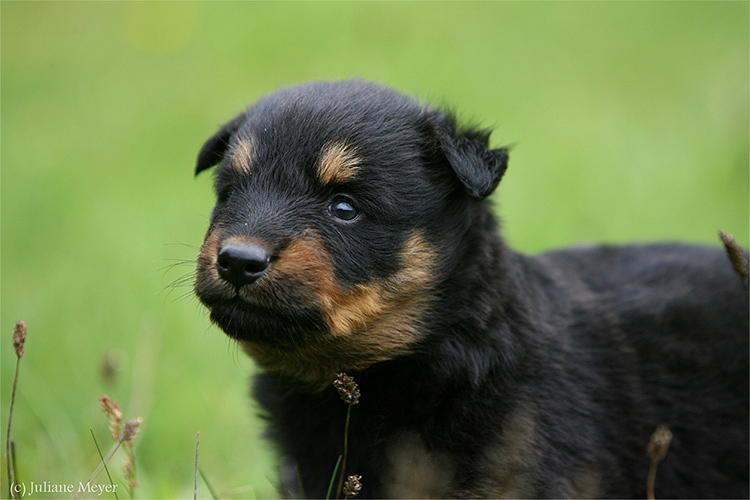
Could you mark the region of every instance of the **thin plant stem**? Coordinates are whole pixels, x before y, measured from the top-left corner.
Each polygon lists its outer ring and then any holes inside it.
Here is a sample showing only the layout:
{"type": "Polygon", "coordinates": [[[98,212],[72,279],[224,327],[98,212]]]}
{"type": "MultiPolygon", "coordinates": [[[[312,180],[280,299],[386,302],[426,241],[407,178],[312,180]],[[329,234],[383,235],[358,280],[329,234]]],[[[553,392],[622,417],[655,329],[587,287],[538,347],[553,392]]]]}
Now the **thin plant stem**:
{"type": "Polygon", "coordinates": [[[6,454],[8,486],[10,498],[15,498],[15,494],[12,490],[12,485],[16,479],[14,472],[16,470],[14,454],[11,454],[11,443],[10,436],[12,419],[17,385],[19,374],[20,362],[21,358],[19,356],[17,360],[10,404],[6,438],[6,454]]]}
{"type": "Polygon", "coordinates": [[[337,500],[339,498],[342,490],[345,475],[348,450],[348,434],[351,410],[352,404],[347,405],[347,410],[344,433],[344,441],[343,456],[337,489],[336,496],[337,500]]]}
{"type": "Polygon", "coordinates": [[[655,500],[655,495],[654,490],[655,484],[656,474],[658,463],[656,460],[652,460],[648,475],[647,482],[647,500],[655,500]]]}
{"type": "MultiPolygon", "coordinates": [[[[108,453],[102,460],[94,471],[87,480],[82,483],[86,486],[89,484],[95,479],[102,469],[106,467],[106,463],[111,459],[114,454],[119,448],[124,440],[124,432],[123,435],[119,438],[117,442],[113,444],[108,453]]],[[[75,497],[73,498],[78,498],[80,494],[75,497]]]]}
{"type": "Polygon", "coordinates": [[[107,475],[111,485],[113,486],[113,491],[116,499],[119,500],[119,498],[117,495],[112,478],[107,466],[104,462],[104,458],[101,451],[92,429],[89,429],[101,460],[104,465],[105,471],[107,475]]]}
{"type": "Polygon", "coordinates": [[[194,500],[197,500],[198,477],[199,475],[199,452],[200,432],[197,433],[196,446],[195,466],[194,489],[194,500]]]}
{"type": "Polygon", "coordinates": [[[128,463],[132,469],[132,476],[129,477],[129,480],[127,485],[127,489],[132,500],[135,496],[135,485],[137,484],[135,480],[135,458],[131,443],[130,445],[126,445],[125,449],[128,456],[128,463]]]}
{"type": "Polygon", "coordinates": [[[203,471],[199,469],[199,472],[201,477],[206,485],[213,500],[218,500],[218,496],[208,480],[206,476],[203,471]]]}
{"type": "Polygon", "coordinates": [[[10,442],[10,453],[12,461],[12,464],[13,476],[17,484],[18,482],[19,484],[18,477],[17,466],[15,446],[15,442],[12,439],[10,442]]]}

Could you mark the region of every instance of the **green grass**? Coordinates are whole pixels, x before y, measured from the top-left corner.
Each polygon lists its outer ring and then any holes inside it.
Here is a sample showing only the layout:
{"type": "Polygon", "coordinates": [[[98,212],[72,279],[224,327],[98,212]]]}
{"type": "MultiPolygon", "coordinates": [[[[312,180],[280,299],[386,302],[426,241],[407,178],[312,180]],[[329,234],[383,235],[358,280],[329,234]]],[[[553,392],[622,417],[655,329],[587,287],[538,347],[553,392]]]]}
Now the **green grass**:
{"type": "MultiPolygon", "coordinates": [[[[12,425],[21,480],[78,484],[96,467],[99,459],[88,428],[102,441],[109,431],[97,399],[105,393],[122,403],[126,419],[142,415],[145,424],[135,443],[140,498],[192,497],[196,432],[201,431],[200,469],[218,492],[250,487],[259,497],[273,496],[277,462],[260,436],[262,426],[247,395],[252,365],[209,321],[187,286],[171,289],[169,283],[189,275],[212,208],[211,175],[191,176],[195,158],[203,141],[244,106],[278,86],[309,80],[355,76],[383,81],[436,104],[450,104],[466,119],[494,127],[493,145],[514,144],[509,169],[496,197],[507,239],[515,249],[531,252],[578,242],[615,242],[675,239],[719,245],[717,229],[724,229],[748,245],[748,4],[743,2],[403,3],[1,2],[1,281],[2,425],[6,424],[15,354],[11,348],[13,325],[22,317],[30,325],[12,425]],[[100,375],[106,354],[118,351],[123,363],[111,382],[100,375]]],[[[119,457],[109,465],[116,484],[121,477],[119,457]]],[[[211,495],[202,482],[198,496],[211,495]]]]}

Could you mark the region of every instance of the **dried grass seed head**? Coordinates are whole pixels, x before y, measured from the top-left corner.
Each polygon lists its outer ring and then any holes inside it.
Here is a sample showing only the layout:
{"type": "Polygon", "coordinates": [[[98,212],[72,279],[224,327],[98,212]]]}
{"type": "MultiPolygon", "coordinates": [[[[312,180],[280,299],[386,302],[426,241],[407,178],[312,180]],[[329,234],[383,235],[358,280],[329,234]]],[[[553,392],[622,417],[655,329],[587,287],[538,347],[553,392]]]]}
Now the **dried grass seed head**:
{"type": "Polygon", "coordinates": [[[116,440],[119,439],[120,431],[122,428],[122,412],[119,404],[108,396],[104,395],[100,399],[102,410],[110,421],[110,427],[112,438],[116,440]]]}
{"type": "Polygon", "coordinates": [[[748,278],[748,262],[743,249],[737,242],[734,236],[723,231],[720,231],[719,233],[728,255],[730,261],[735,271],[743,278],[748,278]]]}
{"type": "Polygon", "coordinates": [[[658,426],[651,436],[646,449],[648,456],[655,462],[660,462],[665,456],[668,450],[673,437],[673,435],[668,426],[662,424],[658,426]]]}
{"type": "Polygon", "coordinates": [[[344,373],[339,373],[333,383],[334,387],[337,389],[342,400],[351,406],[357,404],[361,395],[354,378],[344,373]]]}
{"type": "Polygon", "coordinates": [[[24,346],[27,334],[27,325],[24,320],[19,320],[16,325],[14,329],[13,342],[14,349],[19,360],[24,354],[24,346]]]}
{"type": "Polygon", "coordinates": [[[353,497],[357,495],[360,491],[362,487],[361,480],[362,475],[349,475],[344,485],[343,489],[343,493],[348,497],[353,497]]]}
{"type": "Polygon", "coordinates": [[[143,419],[140,417],[129,420],[126,424],[121,437],[122,442],[130,442],[137,434],[139,430],[141,424],[143,419]]]}

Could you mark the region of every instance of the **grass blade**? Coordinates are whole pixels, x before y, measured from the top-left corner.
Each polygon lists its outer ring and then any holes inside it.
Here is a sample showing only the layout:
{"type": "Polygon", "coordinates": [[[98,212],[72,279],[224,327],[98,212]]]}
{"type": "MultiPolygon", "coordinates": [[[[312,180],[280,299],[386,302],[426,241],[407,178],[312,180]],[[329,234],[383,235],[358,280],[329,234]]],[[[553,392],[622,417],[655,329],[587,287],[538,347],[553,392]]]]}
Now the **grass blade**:
{"type": "Polygon", "coordinates": [[[199,469],[199,472],[201,477],[206,485],[213,500],[218,500],[218,496],[205,475],[201,469],[199,469]]]}
{"type": "Polygon", "coordinates": [[[334,483],[336,479],[338,470],[341,464],[342,459],[342,455],[339,455],[332,475],[330,481],[328,489],[326,496],[326,500],[330,500],[331,499],[331,495],[334,483]]]}
{"type": "Polygon", "coordinates": [[[113,488],[113,492],[117,500],[120,500],[116,492],[116,488],[114,484],[107,466],[103,455],[94,434],[92,429],[90,429],[90,432],[98,453],[101,461],[104,466],[105,471],[113,488]]]}

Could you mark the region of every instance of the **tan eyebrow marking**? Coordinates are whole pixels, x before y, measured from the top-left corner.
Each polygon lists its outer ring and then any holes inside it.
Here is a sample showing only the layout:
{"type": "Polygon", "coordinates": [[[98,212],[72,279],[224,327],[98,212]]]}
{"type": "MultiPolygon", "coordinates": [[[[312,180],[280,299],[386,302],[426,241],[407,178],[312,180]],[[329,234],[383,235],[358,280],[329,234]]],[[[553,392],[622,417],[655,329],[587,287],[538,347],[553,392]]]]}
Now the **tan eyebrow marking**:
{"type": "Polygon", "coordinates": [[[249,135],[241,138],[231,146],[229,151],[230,161],[230,166],[234,169],[241,173],[250,174],[252,170],[252,159],[255,149],[255,140],[253,136],[249,135]]]}
{"type": "Polygon", "coordinates": [[[325,147],[321,156],[318,166],[318,174],[320,181],[324,184],[345,182],[356,176],[360,169],[361,160],[356,154],[356,149],[344,142],[334,142],[325,147]]]}

